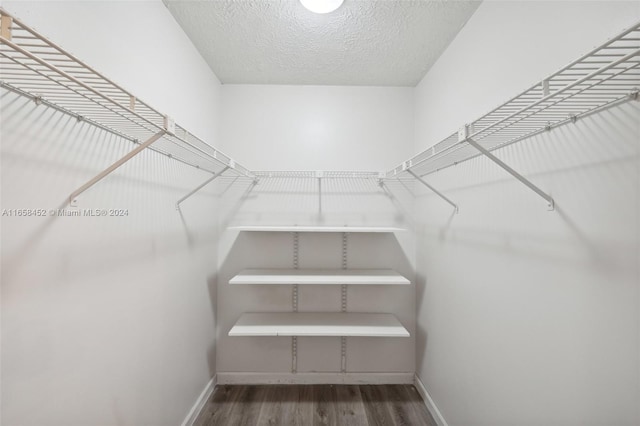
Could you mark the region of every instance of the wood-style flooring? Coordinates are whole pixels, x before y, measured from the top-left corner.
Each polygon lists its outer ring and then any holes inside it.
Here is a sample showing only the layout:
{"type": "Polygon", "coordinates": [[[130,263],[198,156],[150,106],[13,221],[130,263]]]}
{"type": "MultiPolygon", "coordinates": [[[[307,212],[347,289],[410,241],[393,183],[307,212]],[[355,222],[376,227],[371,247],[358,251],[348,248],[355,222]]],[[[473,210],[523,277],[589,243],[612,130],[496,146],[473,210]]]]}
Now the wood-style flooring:
{"type": "Polygon", "coordinates": [[[322,425],[339,426],[437,426],[413,385],[232,385],[219,385],[215,390],[204,407],[195,423],[196,426],[234,426],[239,425],[254,426],[308,426],[322,425]]]}

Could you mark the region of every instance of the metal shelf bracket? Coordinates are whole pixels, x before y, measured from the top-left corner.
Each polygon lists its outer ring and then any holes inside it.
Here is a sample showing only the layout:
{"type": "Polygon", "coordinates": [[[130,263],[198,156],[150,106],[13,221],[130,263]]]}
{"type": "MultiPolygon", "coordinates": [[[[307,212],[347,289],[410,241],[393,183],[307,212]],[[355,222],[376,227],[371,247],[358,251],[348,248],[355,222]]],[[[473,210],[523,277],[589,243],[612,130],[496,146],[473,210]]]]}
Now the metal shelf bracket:
{"type": "Polygon", "coordinates": [[[457,204],[456,204],[443,194],[429,184],[423,179],[409,168],[408,167],[404,170],[412,175],[416,180],[425,186],[453,207],[456,214],[459,213],[459,208],[457,204]]]}
{"type": "Polygon", "coordinates": [[[547,201],[549,209],[549,211],[553,211],[555,207],[555,203],[552,197],[546,193],[537,186],[516,171],[494,155],[488,150],[472,139],[468,137],[469,131],[469,126],[466,126],[458,132],[460,143],[467,143],[473,147],[486,157],[511,175],[532,190],[541,197],[547,201]]]}
{"type": "MultiPolygon", "coordinates": [[[[342,269],[347,271],[348,265],[348,233],[343,231],[342,236],[342,269]]],[[[346,375],[347,369],[347,338],[343,336],[341,339],[341,373],[346,375]]],[[[348,290],[346,284],[341,284],[341,312],[346,313],[348,306],[348,290]]]]}
{"type": "Polygon", "coordinates": [[[324,176],[324,172],[322,171],[316,171],[315,174],[316,179],[317,177],[318,187],[318,211],[319,215],[322,215],[322,179],[324,176]]]}
{"type": "Polygon", "coordinates": [[[69,196],[60,208],[63,208],[69,205],[76,203],[76,198],[111,173],[149,146],[165,135],[166,131],[165,130],[161,130],[141,144],[107,168],[73,192],[69,196]]]}
{"type": "Polygon", "coordinates": [[[200,185],[194,189],[177,201],[176,205],[176,209],[179,210],[180,208],[180,204],[208,184],[223,174],[224,172],[230,168],[229,166],[225,166],[223,169],[216,173],[200,185]]]}
{"type": "Polygon", "coordinates": [[[171,117],[170,117],[166,115],[164,117],[164,127],[167,133],[171,135],[175,135],[176,131],[176,125],[175,120],[171,117]]]}
{"type": "MultiPolygon", "coordinates": [[[[293,266],[295,270],[299,269],[299,233],[294,231],[293,236],[293,266]]],[[[291,372],[296,375],[297,372],[297,336],[292,336],[292,363],[291,372]]],[[[298,312],[298,284],[294,284],[292,288],[292,312],[298,312]]]]}

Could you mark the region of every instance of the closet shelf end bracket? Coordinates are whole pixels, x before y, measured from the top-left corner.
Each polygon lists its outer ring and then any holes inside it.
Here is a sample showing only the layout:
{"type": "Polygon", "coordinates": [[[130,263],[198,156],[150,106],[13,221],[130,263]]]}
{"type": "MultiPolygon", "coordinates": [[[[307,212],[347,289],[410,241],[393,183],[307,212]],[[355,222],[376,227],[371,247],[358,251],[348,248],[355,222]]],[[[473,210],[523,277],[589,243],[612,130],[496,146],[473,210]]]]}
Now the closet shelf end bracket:
{"type": "Polygon", "coordinates": [[[406,172],[413,176],[416,180],[428,188],[442,199],[452,206],[456,214],[459,213],[459,208],[457,204],[452,201],[447,197],[439,191],[425,181],[424,179],[414,172],[407,166],[403,165],[406,172]]]}
{"type": "Polygon", "coordinates": [[[176,209],[179,210],[180,208],[180,204],[208,184],[223,174],[227,170],[232,167],[233,163],[230,165],[225,167],[194,189],[177,201],[176,205],[176,209]]]}
{"type": "Polygon", "coordinates": [[[168,132],[163,129],[156,133],[110,166],[88,181],[83,185],[71,193],[67,199],[60,208],[63,208],[76,202],[77,197],[100,181],[139,153],[164,136],[168,132]]]}
{"type": "Polygon", "coordinates": [[[530,181],[494,155],[488,150],[470,137],[468,137],[469,131],[469,126],[466,126],[458,132],[460,143],[467,143],[473,147],[490,160],[529,188],[545,200],[548,202],[548,211],[553,211],[555,208],[555,203],[553,198],[530,181]]]}

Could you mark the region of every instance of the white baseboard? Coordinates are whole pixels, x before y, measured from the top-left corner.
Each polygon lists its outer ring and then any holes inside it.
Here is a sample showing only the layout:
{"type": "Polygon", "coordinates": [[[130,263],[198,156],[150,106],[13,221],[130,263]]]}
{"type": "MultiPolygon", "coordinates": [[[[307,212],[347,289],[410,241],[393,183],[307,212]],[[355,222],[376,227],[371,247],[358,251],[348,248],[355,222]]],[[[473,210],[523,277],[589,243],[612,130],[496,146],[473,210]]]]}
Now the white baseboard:
{"type": "Polygon", "coordinates": [[[205,387],[189,412],[182,423],[182,426],[192,426],[202,410],[209,398],[213,392],[217,383],[217,379],[215,374],[205,387]]]}
{"type": "Polygon", "coordinates": [[[416,373],[415,377],[415,381],[414,385],[423,399],[427,408],[432,415],[438,426],[448,426],[448,424],[435,404],[435,403],[429,394],[424,385],[416,373]]]}
{"type": "Polygon", "coordinates": [[[258,373],[236,372],[218,372],[217,375],[218,384],[240,384],[244,385],[255,384],[414,384],[414,372],[387,373],[333,373],[329,372],[323,373],[258,373]]]}

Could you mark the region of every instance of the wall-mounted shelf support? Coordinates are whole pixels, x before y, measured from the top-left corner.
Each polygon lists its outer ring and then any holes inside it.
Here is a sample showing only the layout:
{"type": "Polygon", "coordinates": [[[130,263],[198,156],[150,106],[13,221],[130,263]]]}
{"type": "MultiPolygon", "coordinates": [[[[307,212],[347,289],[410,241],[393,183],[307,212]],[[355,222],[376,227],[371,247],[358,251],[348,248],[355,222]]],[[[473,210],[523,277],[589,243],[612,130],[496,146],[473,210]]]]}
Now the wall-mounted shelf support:
{"type": "Polygon", "coordinates": [[[107,168],[73,192],[69,196],[61,208],[63,208],[72,203],[81,194],[128,161],[149,146],[165,135],[166,131],[165,130],[161,130],[141,144],[107,168]]]}
{"type": "Polygon", "coordinates": [[[319,215],[322,215],[322,184],[323,172],[321,171],[316,171],[316,173],[315,173],[318,183],[318,202],[319,200],[318,207],[318,211],[319,215]]]}
{"type": "Polygon", "coordinates": [[[415,173],[409,168],[405,170],[410,174],[419,182],[428,188],[437,195],[449,204],[454,207],[455,214],[456,213],[460,212],[459,211],[457,204],[456,204],[440,192],[429,184],[423,179],[415,173]]]}
{"type": "Polygon", "coordinates": [[[225,167],[194,189],[177,201],[176,205],[176,209],[180,210],[180,204],[187,199],[204,187],[217,178],[230,168],[229,166],[225,166],[225,167]]]}
{"type": "MultiPolygon", "coordinates": [[[[348,263],[347,265],[348,257],[348,233],[343,231],[342,236],[342,269],[347,271],[348,263]]],[[[346,374],[347,370],[347,339],[344,335],[341,338],[341,373],[346,374]]],[[[348,306],[348,292],[346,284],[341,284],[341,312],[346,313],[348,306]]]]}
{"type": "Polygon", "coordinates": [[[541,197],[547,201],[550,211],[554,210],[555,204],[553,198],[535,185],[533,183],[517,172],[486,149],[470,138],[467,138],[463,141],[472,146],[493,162],[510,174],[515,178],[528,187],[541,197]]]}
{"type": "MultiPolygon", "coordinates": [[[[299,269],[299,232],[293,232],[293,267],[295,271],[299,269]]],[[[293,374],[297,373],[297,336],[292,336],[292,366],[291,370],[293,374]]],[[[298,284],[294,284],[292,290],[292,312],[298,312],[298,284]]]]}

